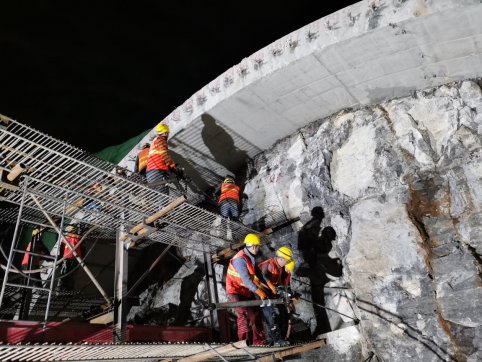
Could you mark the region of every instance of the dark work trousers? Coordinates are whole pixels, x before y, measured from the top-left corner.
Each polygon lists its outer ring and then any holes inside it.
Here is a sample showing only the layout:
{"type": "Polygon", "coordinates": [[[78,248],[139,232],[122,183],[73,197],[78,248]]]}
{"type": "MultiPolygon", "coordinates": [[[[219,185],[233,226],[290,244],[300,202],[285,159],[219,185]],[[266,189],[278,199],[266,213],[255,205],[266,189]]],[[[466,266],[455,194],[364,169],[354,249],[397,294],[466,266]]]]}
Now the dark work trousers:
{"type": "MultiPolygon", "coordinates": [[[[263,325],[263,314],[260,307],[238,307],[236,308],[237,317],[237,325],[238,341],[246,340],[248,344],[259,345],[266,345],[266,340],[263,325]],[[249,324],[251,325],[252,331],[252,344],[249,338],[249,324]]],[[[231,294],[229,296],[232,302],[252,300],[256,298],[247,298],[241,295],[231,294]]]]}
{"type": "Polygon", "coordinates": [[[266,320],[268,333],[268,341],[270,344],[275,343],[286,338],[287,329],[288,323],[288,317],[285,305],[270,305],[262,308],[266,320]]]}
{"type": "MultiPolygon", "coordinates": [[[[169,174],[169,172],[165,170],[148,170],[146,173],[146,177],[148,185],[149,184],[154,183],[162,181],[167,181],[170,179],[169,174]]],[[[167,184],[163,184],[152,187],[156,190],[167,195],[169,195],[169,188],[167,184]]]]}
{"type": "Polygon", "coordinates": [[[74,287],[74,282],[73,273],[69,275],[67,275],[78,263],[76,259],[66,259],[62,262],[60,270],[60,277],[58,286],[59,288],[60,289],[68,291],[72,291],[74,287]]]}
{"type": "Polygon", "coordinates": [[[230,218],[232,220],[236,221],[239,217],[239,206],[236,200],[228,198],[229,199],[224,199],[219,205],[219,211],[220,215],[226,218],[230,218]]]}

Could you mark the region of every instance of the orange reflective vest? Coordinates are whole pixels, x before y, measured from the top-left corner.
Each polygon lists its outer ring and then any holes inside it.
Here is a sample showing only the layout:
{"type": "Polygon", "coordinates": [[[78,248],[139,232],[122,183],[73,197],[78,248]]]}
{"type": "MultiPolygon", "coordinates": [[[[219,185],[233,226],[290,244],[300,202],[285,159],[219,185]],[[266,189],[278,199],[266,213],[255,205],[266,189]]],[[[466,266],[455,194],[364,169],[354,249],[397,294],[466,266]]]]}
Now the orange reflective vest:
{"type": "Polygon", "coordinates": [[[244,285],[241,277],[238,272],[235,268],[233,264],[234,259],[239,258],[244,258],[246,262],[248,272],[251,277],[256,285],[260,285],[259,281],[255,275],[255,265],[251,261],[251,260],[246,254],[244,250],[241,250],[230,260],[227,272],[226,279],[226,292],[229,294],[236,294],[244,296],[248,298],[253,298],[253,293],[244,285]]]}
{"type": "Polygon", "coordinates": [[[148,148],[143,148],[138,154],[138,172],[141,173],[144,171],[147,166],[149,153],[150,149],[148,148]]]}
{"type": "Polygon", "coordinates": [[[258,264],[258,267],[262,270],[264,277],[270,281],[274,286],[281,285],[289,285],[290,283],[291,273],[285,272],[284,268],[280,267],[274,258],[270,258],[258,264]]]}
{"type": "MultiPolygon", "coordinates": [[[[76,234],[70,233],[68,233],[65,237],[68,242],[74,247],[78,244],[80,240],[80,236],[76,234]]],[[[65,247],[64,248],[63,257],[66,259],[74,259],[75,257],[70,247],[64,242],[63,242],[65,247]]],[[[80,247],[79,248],[75,248],[75,250],[76,254],[80,257],[82,257],[82,253],[80,247]]]]}
{"type": "Polygon", "coordinates": [[[147,171],[154,170],[163,170],[168,171],[170,166],[174,164],[169,154],[167,141],[167,137],[158,135],[153,141],[149,149],[147,167],[147,171]]]}
{"type": "Polygon", "coordinates": [[[223,200],[228,199],[233,199],[239,204],[240,200],[239,197],[240,187],[234,184],[228,183],[222,183],[221,189],[221,193],[220,197],[218,201],[218,204],[222,202],[223,200]]]}

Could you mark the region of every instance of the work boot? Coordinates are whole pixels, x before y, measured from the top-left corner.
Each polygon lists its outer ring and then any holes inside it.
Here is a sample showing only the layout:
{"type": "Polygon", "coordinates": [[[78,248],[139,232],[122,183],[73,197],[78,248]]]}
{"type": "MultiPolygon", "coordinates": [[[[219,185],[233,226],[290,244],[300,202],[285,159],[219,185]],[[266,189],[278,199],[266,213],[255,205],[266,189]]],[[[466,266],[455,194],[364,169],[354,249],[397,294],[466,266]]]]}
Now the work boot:
{"type": "Polygon", "coordinates": [[[290,344],[290,342],[288,340],[280,339],[278,340],[277,340],[273,343],[273,347],[282,347],[289,346],[290,344]]]}

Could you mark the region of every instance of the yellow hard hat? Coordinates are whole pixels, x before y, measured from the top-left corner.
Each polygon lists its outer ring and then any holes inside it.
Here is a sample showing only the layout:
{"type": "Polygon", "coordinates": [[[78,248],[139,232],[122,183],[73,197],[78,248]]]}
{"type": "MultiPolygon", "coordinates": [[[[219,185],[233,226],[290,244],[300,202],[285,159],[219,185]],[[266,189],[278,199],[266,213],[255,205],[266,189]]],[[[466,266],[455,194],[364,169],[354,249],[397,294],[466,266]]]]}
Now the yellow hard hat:
{"type": "Polygon", "coordinates": [[[287,272],[292,273],[294,269],[295,265],[295,261],[293,259],[292,261],[285,265],[285,269],[287,272]]]}
{"type": "Polygon", "coordinates": [[[283,258],[288,261],[290,262],[293,260],[292,257],[292,252],[290,248],[285,246],[281,246],[276,252],[276,256],[283,258]]]}
{"type": "Polygon", "coordinates": [[[249,245],[260,245],[260,240],[258,236],[258,235],[251,233],[249,234],[247,234],[244,240],[244,244],[249,245]]]}
{"type": "Polygon", "coordinates": [[[168,125],[161,123],[159,123],[156,127],[156,132],[159,133],[169,133],[169,129],[168,125]]]}
{"type": "Polygon", "coordinates": [[[233,178],[229,177],[228,177],[224,179],[223,183],[226,183],[235,184],[235,182],[233,178]]]}

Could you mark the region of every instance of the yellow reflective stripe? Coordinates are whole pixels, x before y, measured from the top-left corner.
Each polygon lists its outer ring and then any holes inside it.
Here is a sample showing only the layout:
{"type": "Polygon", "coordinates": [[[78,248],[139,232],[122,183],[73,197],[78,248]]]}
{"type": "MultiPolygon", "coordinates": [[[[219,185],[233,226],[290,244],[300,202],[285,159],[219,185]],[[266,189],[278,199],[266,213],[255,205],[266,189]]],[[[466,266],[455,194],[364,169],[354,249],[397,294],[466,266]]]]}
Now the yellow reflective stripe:
{"type": "Polygon", "coordinates": [[[229,267],[227,273],[236,277],[240,278],[240,276],[236,271],[230,270],[229,267]]]}
{"type": "Polygon", "coordinates": [[[157,154],[162,155],[160,154],[164,154],[168,152],[167,150],[160,150],[162,151],[156,150],[151,150],[149,153],[149,155],[157,154]]]}

